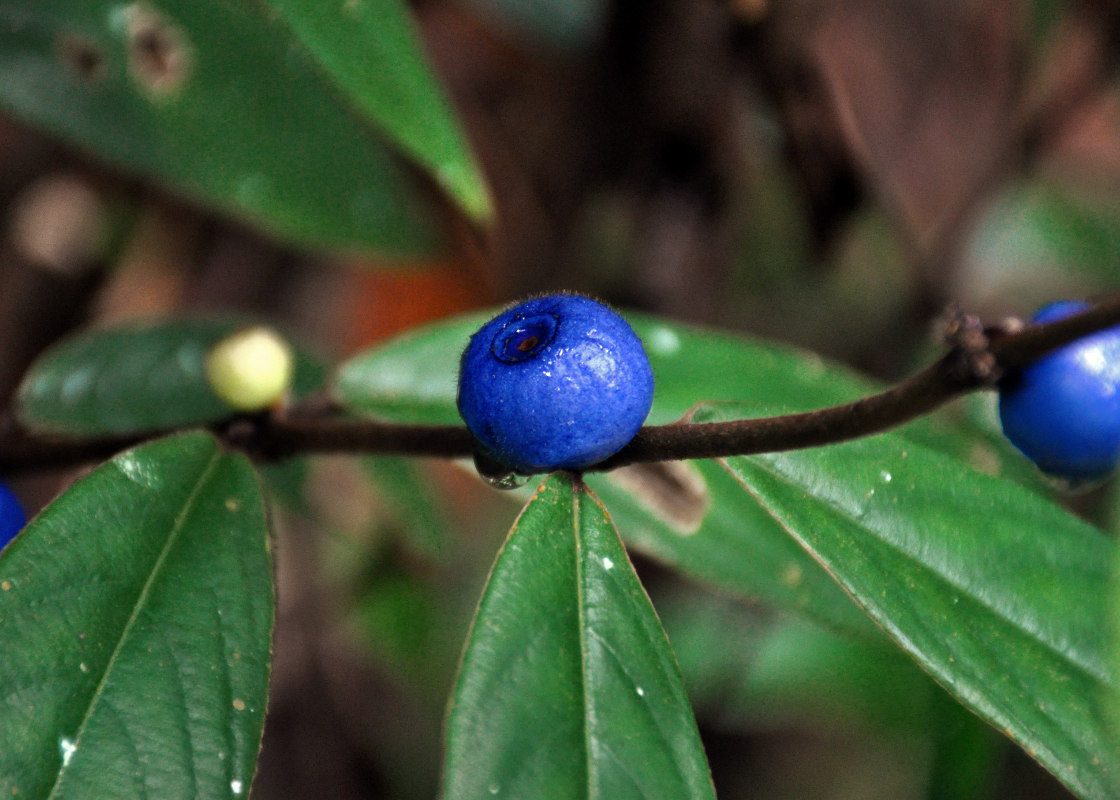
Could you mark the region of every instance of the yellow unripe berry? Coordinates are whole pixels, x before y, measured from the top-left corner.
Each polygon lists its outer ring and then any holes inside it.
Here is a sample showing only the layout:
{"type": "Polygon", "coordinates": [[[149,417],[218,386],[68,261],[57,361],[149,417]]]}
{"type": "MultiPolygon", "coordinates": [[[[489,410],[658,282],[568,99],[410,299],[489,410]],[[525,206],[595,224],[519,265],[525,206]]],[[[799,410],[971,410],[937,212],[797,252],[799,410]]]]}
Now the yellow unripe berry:
{"type": "Polygon", "coordinates": [[[205,373],[210,386],[216,395],[233,409],[245,412],[259,411],[273,405],[285,395],[291,383],[294,361],[289,345],[271,328],[257,326],[237,331],[214,345],[206,357],[205,373]]]}

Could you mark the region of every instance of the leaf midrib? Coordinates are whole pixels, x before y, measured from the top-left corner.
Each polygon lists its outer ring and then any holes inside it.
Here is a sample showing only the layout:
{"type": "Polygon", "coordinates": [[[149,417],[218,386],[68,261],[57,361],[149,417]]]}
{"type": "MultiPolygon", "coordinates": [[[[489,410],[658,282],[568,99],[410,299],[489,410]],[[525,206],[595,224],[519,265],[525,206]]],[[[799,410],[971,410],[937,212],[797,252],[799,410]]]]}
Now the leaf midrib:
{"type": "MultiPolygon", "coordinates": [[[[1008,618],[973,594],[959,587],[948,577],[915,558],[896,544],[872,532],[873,538],[905,556],[908,561],[917,565],[925,572],[941,583],[958,590],[978,606],[987,610],[1014,630],[1018,631],[1039,644],[1095,684],[1111,687],[1111,683],[1102,679],[1088,666],[1071,657],[1064,649],[1058,648],[1008,618]]],[[[1016,714],[1009,714],[1006,708],[993,705],[971,690],[969,703],[977,710],[985,709],[992,723],[1003,719],[1002,725],[1014,720],[1018,726],[1018,731],[1004,730],[1005,734],[1022,745],[1036,747],[1047,742],[1032,742],[1030,737],[1023,736],[1029,729],[1016,714]]],[[[793,532],[783,517],[762,500],[756,492],[721,459],[721,463],[740,483],[749,494],[760,504],[782,529],[800,543],[800,537],[793,532]]],[[[1046,746],[1050,763],[1041,763],[1067,785],[1071,785],[1072,775],[1058,775],[1056,764],[1063,761],[1054,746],[1046,746]]],[[[1047,717],[1055,724],[1065,740],[1068,752],[1079,750],[1081,744],[1059,720],[1047,712],[1047,717]]],[[[797,486],[787,475],[756,459],[754,464],[775,479],[790,486],[797,486]]],[[[818,505],[827,507],[831,513],[838,513],[844,517],[843,509],[807,491],[806,498],[818,505]]],[[[941,683],[942,678],[916,657],[919,651],[910,644],[903,647],[908,650],[920,666],[941,683]]],[[[903,631],[892,625],[889,629],[880,621],[872,615],[875,622],[886,630],[892,638],[910,640],[903,631]]],[[[834,571],[811,549],[809,554],[839,582],[834,571]]],[[[1084,780],[1090,777],[1082,774],[1073,783],[1085,791],[1091,790],[1084,780]]],[[[865,604],[858,599],[842,581],[843,588],[861,608],[870,613],[865,604]]],[[[1090,772],[1093,777],[1100,780],[1105,773],[1090,772]]],[[[953,691],[954,696],[960,692],[953,691]]]]}
{"type": "MultiPolygon", "coordinates": [[[[875,540],[901,555],[907,562],[915,565],[942,584],[967,597],[1015,630],[1040,644],[1096,683],[1115,688],[1109,676],[1090,664],[1080,660],[1063,647],[1004,613],[1001,609],[979,596],[970,588],[955,581],[951,577],[920,560],[893,540],[882,536],[872,529],[864,527],[841,507],[807,490],[807,499],[848,521],[853,522],[869,532],[875,540]]],[[[726,460],[719,461],[756,501],[765,508],[778,525],[796,540],[800,541],[783,518],[774,513],[769,504],[763,502],[750,486],[732,470],[726,460]]],[[[805,491],[805,487],[800,485],[762,460],[752,460],[752,464],[787,486],[805,491]]],[[[811,553],[812,557],[835,579],[833,570],[811,553]]],[[[854,598],[859,606],[864,605],[854,598]]]]}
{"type": "MultiPolygon", "coordinates": [[[[103,695],[110,676],[158,578],[162,573],[166,561],[183,530],[204,487],[221,459],[221,453],[215,450],[211,455],[197,482],[188,495],[181,511],[176,517],[172,528],[124,627],[90,700],[74,738],[75,753],[80,748],[83,735],[91,718],[103,695]]],[[[47,800],[54,799],[67,769],[65,763],[59,769],[47,800]]]]}

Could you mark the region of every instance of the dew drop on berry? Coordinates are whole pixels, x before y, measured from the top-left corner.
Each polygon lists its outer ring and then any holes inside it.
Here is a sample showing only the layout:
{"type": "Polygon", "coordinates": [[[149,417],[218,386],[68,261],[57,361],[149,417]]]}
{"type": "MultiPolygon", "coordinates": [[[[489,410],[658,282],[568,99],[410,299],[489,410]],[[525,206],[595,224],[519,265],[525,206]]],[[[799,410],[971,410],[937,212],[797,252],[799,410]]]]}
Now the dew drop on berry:
{"type": "Polygon", "coordinates": [[[512,490],[520,488],[528,482],[529,476],[520,475],[511,471],[501,475],[486,475],[482,476],[485,481],[490,487],[501,490],[512,490]]]}
{"type": "Polygon", "coordinates": [[[529,476],[518,474],[506,468],[484,451],[476,451],[474,455],[474,461],[476,469],[479,475],[490,487],[501,490],[513,490],[523,486],[529,481],[529,476]]]}

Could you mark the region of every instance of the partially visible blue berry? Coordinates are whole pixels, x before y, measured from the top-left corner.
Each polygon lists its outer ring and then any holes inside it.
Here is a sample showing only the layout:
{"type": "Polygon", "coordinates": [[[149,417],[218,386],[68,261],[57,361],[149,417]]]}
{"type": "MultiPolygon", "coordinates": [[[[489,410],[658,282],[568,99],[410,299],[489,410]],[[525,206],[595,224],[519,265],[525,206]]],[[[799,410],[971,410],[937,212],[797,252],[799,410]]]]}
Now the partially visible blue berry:
{"type": "Polygon", "coordinates": [[[482,457],[516,473],[526,475],[562,469],[581,470],[611,456],[631,440],[649,413],[653,395],[653,375],[641,341],[622,317],[594,299],[572,294],[554,294],[528,300],[501,313],[473,335],[461,358],[458,397],[459,412],[483,449],[482,457]]]}
{"type": "MultiPolygon", "coordinates": [[[[999,412],[1004,433],[1011,442],[1046,473],[1075,482],[1085,482],[1100,479],[1113,471],[1120,459],[1120,325],[1077,340],[1006,376],[999,385],[999,412]]],[[[1088,304],[1076,301],[1058,301],[1039,310],[1032,319],[1037,323],[1047,323],[1089,308],[1088,304]]]]}
{"type": "Polygon", "coordinates": [[[5,484],[0,483],[0,549],[4,548],[25,526],[27,522],[25,511],[17,498],[5,484]]]}

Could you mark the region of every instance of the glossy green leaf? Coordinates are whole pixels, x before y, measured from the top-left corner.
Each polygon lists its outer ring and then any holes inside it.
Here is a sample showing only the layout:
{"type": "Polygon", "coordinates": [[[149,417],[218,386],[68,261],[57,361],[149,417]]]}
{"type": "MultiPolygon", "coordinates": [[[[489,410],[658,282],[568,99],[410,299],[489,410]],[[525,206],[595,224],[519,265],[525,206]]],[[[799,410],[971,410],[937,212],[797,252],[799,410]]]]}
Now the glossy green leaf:
{"type": "Polygon", "coordinates": [[[611,798],[714,798],[704,754],[674,658],[659,622],[598,499],[561,474],[548,478],[517,520],[494,566],[470,634],[449,713],[443,797],[448,800],[502,797],[611,798]]]}
{"type": "Polygon", "coordinates": [[[123,170],[165,184],[192,199],[250,219],[276,233],[315,246],[368,248],[388,254],[409,255],[429,251],[439,238],[431,211],[390,151],[323,75],[314,57],[260,5],[222,0],[166,0],[126,3],[103,0],[5,0],[0,6],[0,107],[12,115],[60,137],[123,170]]]}
{"type": "Polygon", "coordinates": [[[372,0],[326,4],[316,0],[265,0],[270,10],[279,16],[350,101],[375,122],[395,143],[428,169],[439,184],[474,218],[483,221],[490,215],[490,204],[484,181],[466,145],[458,123],[426,61],[406,4],[398,0],[372,0]]]}
{"type": "MultiPolygon", "coordinates": [[[[1120,750],[1097,714],[1096,701],[1117,692],[1117,681],[1107,661],[1104,610],[1116,547],[1099,531],[1014,483],[987,476],[894,433],[810,451],[728,459],[728,466],[747,493],[824,566],[877,623],[957,698],[1016,741],[1082,798],[1113,798],[1120,792],[1120,750]]],[[[752,412],[750,407],[712,407],[699,411],[698,421],[727,420],[752,412]]]]}
{"type": "Polygon", "coordinates": [[[878,630],[823,569],[796,544],[762,506],[743,493],[738,482],[713,460],[655,465],[637,465],[609,473],[586,475],[587,484],[600,496],[629,545],[667,565],[743,596],[809,615],[831,627],[867,637],[878,637],[878,630]]]}
{"type": "MultiPolygon", "coordinates": [[[[139,432],[212,422],[228,417],[233,413],[210,389],[203,370],[208,347],[246,323],[244,319],[225,318],[143,322],[81,332],[64,340],[43,354],[26,373],[16,396],[15,409],[20,421],[29,428],[54,433],[80,435],[139,432]]],[[[292,391],[299,396],[317,387],[322,379],[323,369],[308,356],[298,353],[292,391]]]]}
{"type": "Polygon", "coordinates": [[[352,411],[398,421],[440,424],[458,424],[462,422],[455,405],[459,357],[471,334],[490,317],[490,313],[476,312],[414,329],[353,356],[339,366],[333,380],[333,392],[344,405],[352,411]]]}
{"type": "Polygon", "coordinates": [[[209,435],[194,433],[152,442],[117,457],[78,482],[47,508],[0,555],[0,707],[0,796],[28,798],[247,797],[259,747],[267,695],[273,604],[271,568],[263,503],[254,473],[244,457],[225,453],[209,435]]]}
{"type": "MultiPolygon", "coordinates": [[[[806,613],[832,627],[874,635],[875,628],[819,565],[789,538],[769,513],[741,491],[737,482],[716,464],[704,461],[658,466],[644,465],[586,478],[603,499],[629,543],[665,563],[739,594],[806,613]]],[[[851,400],[877,390],[878,386],[806,352],[745,337],[675,324],[644,315],[626,315],[644,342],[655,374],[656,388],[650,423],[675,421],[703,399],[748,400],[795,409],[808,409],[851,400]]],[[[352,410],[404,421],[459,423],[455,400],[458,355],[468,338],[490,315],[484,311],[415,331],[356,356],[342,366],[335,379],[335,392],[352,410]]],[[[911,423],[905,434],[991,471],[1038,484],[1032,469],[990,430],[981,429],[960,413],[911,423]]]]}

